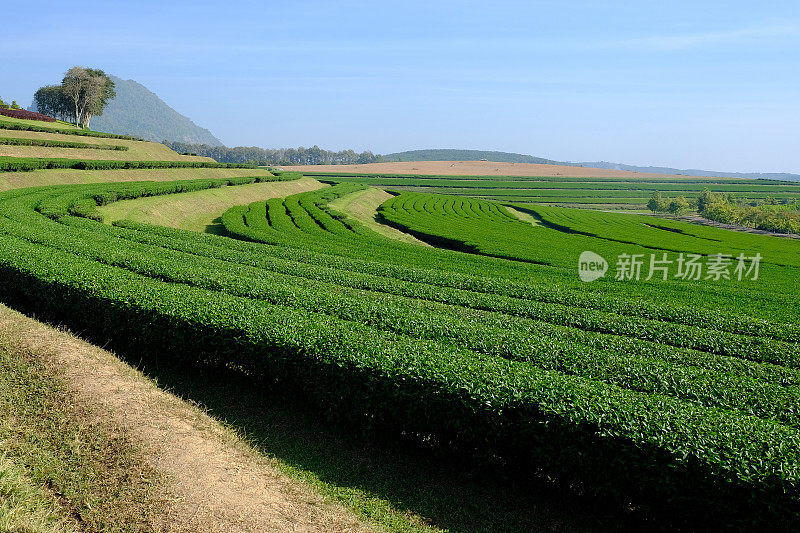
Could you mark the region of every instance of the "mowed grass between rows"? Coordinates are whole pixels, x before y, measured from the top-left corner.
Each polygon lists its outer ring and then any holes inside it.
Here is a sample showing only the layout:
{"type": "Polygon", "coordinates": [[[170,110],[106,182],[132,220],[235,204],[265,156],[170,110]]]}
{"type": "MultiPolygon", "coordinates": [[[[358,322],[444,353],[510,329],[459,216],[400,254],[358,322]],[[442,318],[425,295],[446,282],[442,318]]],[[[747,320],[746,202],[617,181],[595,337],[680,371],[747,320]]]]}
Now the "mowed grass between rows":
{"type": "Polygon", "coordinates": [[[129,150],[109,150],[86,148],[71,148],[32,146],[24,146],[0,144],[0,156],[79,159],[136,161],[145,160],[170,161],[213,161],[212,158],[182,155],[159,143],[98,137],[85,137],[53,133],[0,129],[0,137],[23,139],[48,140],[102,145],[107,146],[125,146],[129,150]]]}
{"type": "Polygon", "coordinates": [[[268,182],[198,191],[172,195],[147,197],[115,202],[99,208],[105,223],[112,223],[119,220],[126,220],[200,232],[218,233],[221,226],[215,222],[226,210],[232,207],[270,198],[281,197],[322,188],[328,186],[310,178],[304,178],[298,180],[283,182],[268,182]]]}
{"type": "Polygon", "coordinates": [[[0,191],[29,187],[59,185],[69,185],[114,182],[156,181],[171,181],[185,179],[206,179],[248,177],[266,177],[272,175],[267,171],[262,169],[212,168],[169,168],[165,169],[134,169],[100,170],[47,169],[27,172],[10,172],[0,173],[0,191]]]}
{"type": "Polygon", "coordinates": [[[380,222],[376,219],[377,209],[382,203],[392,198],[392,195],[381,189],[373,187],[369,187],[335,199],[328,204],[331,208],[361,222],[368,228],[381,235],[403,242],[407,242],[425,246],[431,246],[408,234],[380,222]]]}
{"type": "Polygon", "coordinates": [[[51,122],[38,121],[38,120],[21,119],[2,115],[0,117],[0,121],[10,122],[25,125],[36,126],[69,130],[76,130],[80,129],[73,124],[61,121],[51,122]]]}

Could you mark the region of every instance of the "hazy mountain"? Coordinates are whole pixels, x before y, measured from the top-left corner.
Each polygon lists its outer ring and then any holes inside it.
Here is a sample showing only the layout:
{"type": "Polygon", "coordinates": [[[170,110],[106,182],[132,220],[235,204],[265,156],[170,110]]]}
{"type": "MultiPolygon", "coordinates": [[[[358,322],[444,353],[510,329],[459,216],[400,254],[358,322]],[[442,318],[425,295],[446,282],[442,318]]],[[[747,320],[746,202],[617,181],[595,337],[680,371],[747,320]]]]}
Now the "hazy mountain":
{"type": "Polygon", "coordinates": [[[601,161],[602,162],[591,162],[569,163],[566,164],[577,166],[605,169],[624,170],[628,171],[673,174],[681,174],[689,176],[723,177],[740,178],[767,179],[780,180],[800,180],[800,174],[782,173],[746,173],[732,172],[710,171],[695,169],[679,169],[667,167],[641,166],[628,165],[601,161]]]}
{"type": "Polygon", "coordinates": [[[91,129],[104,132],[131,135],[153,141],[160,142],[165,140],[219,146],[223,144],[207,130],[197,125],[188,118],[175,111],[155,94],[142,85],[133,80],[123,80],[115,76],[109,76],[115,82],[116,98],[110,102],[102,115],[91,119],[91,129]]]}
{"type": "Polygon", "coordinates": [[[800,180],[800,174],[780,173],[747,173],[712,171],[693,169],[679,169],[666,167],[642,166],[636,166],[605,162],[572,162],[556,161],[529,155],[492,151],[449,149],[430,149],[426,150],[415,150],[389,154],[381,156],[384,161],[391,162],[416,161],[472,161],[485,160],[500,162],[553,164],[582,167],[668,174],[680,174],[690,176],[700,176],[742,178],[784,180],[800,180]]]}

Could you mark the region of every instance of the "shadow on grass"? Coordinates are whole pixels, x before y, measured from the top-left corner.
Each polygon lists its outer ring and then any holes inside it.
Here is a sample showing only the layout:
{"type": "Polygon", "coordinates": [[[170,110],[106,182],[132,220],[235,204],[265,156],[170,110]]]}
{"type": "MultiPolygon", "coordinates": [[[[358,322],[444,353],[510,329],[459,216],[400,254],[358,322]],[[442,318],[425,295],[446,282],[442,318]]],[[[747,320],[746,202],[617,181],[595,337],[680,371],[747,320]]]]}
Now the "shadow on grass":
{"type": "Polygon", "coordinates": [[[203,231],[206,233],[223,236],[227,234],[224,226],[222,223],[221,217],[218,217],[212,221],[212,224],[206,225],[203,231]]]}
{"type": "Polygon", "coordinates": [[[225,370],[204,370],[180,368],[162,362],[131,361],[163,387],[204,408],[214,417],[237,429],[264,455],[278,460],[282,470],[313,485],[326,496],[340,501],[361,515],[376,522],[391,531],[427,531],[430,527],[465,533],[495,531],[519,532],[528,531],[623,531],[632,526],[641,530],[642,524],[632,525],[622,513],[609,512],[596,504],[550,492],[545,488],[507,479],[456,464],[444,464],[427,453],[386,442],[366,441],[338,427],[332,427],[310,410],[268,393],[249,379],[225,370]]]}

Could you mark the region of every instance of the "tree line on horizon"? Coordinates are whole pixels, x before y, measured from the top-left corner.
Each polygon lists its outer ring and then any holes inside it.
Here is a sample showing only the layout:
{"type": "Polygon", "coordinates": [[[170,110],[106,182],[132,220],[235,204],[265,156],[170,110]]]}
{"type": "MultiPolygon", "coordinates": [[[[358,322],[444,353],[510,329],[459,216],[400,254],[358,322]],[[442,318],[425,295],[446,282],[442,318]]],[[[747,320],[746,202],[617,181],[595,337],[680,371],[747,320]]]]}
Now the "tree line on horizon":
{"type": "Polygon", "coordinates": [[[256,147],[238,147],[212,146],[205,144],[195,144],[164,140],[164,144],[179,153],[210,157],[219,162],[230,163],[245,163],[263,166],[274,165],[337,165],[374,163],[383,161],[382,157],[369,151],[358,153],[353,150],[332,151],[322,149],[315,145],[309,148],[300,147],[294,148],[267,149],[256,147]]]}
{"type": "Polygon", "coordinates": [[[88,128],[92,117],[102,115],[103,111],[108,104],[116,95],[114,83],[103,70],[75,66],[67,70],[60,85],[49,85],[39,88],[34,95],[34,106],[37,112],[65,121],[73,123],[77,126],[88,128]]]}
{"type": "Polygon", "coordinates": [[[15,100],[10,104],[5,103],[2,99],[1,97],[0,99],[0,109],[20,110],[21,108],[20,107],[15,100]]]}
{"type": "Polygon", "coordinates": [[[777,233],[800,234],[800,200],[783,199],[779,200],[769,197],[761,201],[753,201],[746,203],[738,199],[734,195],[714,193],[705,188],[697,199],[689,201],[683,196],[672,198],[665,197],[659,192],[654,192],[648,203],[648,208],[654,213],[670,213],[678,215],[683,214],[695,208],[699,215],[713,221],[777,233]]]}

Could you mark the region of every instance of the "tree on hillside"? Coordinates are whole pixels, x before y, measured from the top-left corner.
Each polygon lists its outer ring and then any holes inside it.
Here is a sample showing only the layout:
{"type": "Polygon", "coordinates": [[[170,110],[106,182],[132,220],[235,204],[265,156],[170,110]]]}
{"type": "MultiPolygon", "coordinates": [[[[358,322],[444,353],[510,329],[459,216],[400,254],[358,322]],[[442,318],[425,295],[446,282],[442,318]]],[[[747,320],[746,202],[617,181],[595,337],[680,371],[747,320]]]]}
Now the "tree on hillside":
{"type": "Polygon", "coordinates": [[[94,116],[98,116],[102,115],[103,111],[110,101],[116,97],[115,85],[113,81],[105,74],[103,70],[97,69],[86,69],[89,74],[100,85],[99,95],[89,103],[84,116],[85,120],[84,124],[88,129],[90,120],[94,116]]]}
{"type": "Polygon", "coordinates": [[[115,97],[114,82],[101,70],[75,66],[68,70],[64,76],[60,87],[63,94],[70,104],[72,117],[76,125],[88,127],[91,117],[101,115],[105,106],[115,97]]]}
{"type": "Polygon", "coordinates": [[[34,95],[34,105],[37,112],[59,119],[66,121],[74,121],[72,106],[70,101],[63,92],[61,85],[49,85],[39,88],[34,95]]]}

